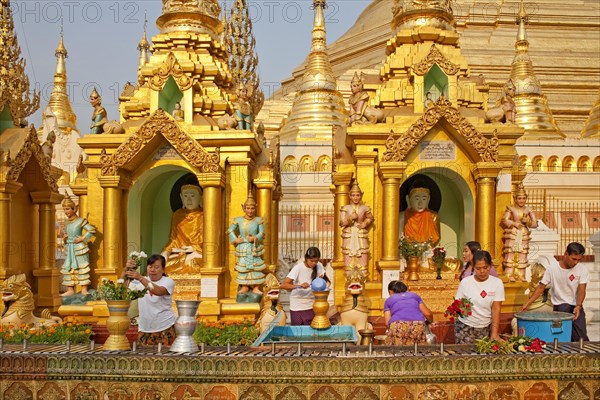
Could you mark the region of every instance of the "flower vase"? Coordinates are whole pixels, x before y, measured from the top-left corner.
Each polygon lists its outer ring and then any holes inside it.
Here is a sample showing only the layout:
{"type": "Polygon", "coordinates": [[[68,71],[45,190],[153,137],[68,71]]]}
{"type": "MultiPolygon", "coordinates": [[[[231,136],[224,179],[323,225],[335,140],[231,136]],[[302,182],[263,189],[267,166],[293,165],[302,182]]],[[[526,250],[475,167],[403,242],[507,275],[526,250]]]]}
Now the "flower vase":
{"type": "Polygon", "coordinates": [[[412,281],[416,281],[419,279],[418,275],[419,257],[415,256],[409,256],[406,261],[407,261],[408,280],[412,281]]]}
{"type": "Polygon", "coordinates": [[[130,325],[130,319],[128,315],[128,312],[131,302],[130,300],[106,300],[109,312],[109,317],[106,322],[106,325],[109,335],[103,346],[103,350],[116,351],[123,351],[131,349],[126,333],[130,325]]]}
{"type": "Polygon", "coordinates": [[[315,316],[312,321],[310,326],[315,329],[325,329],[331,327],[330,319],[326,315],[329,309],[329,304],[327,300],[329,294],[329,290],[313,290],[313,294],[315,298],[313,305],[313,309],[315,316]]]}
{"type": "Polygon", "coordinates": [[[170,348],[171,352],[186,353],[194,352],[198,351],[198,346],[192,334],[195,332],[198,322],[195,317],[200,301],[190,300],[176,300],[177,311],[179,315],[174,326],[176,333],[176,338],[170,348]]]}
{"type": "Polygon", "coordinates": [[[441,275],[443,263],[437,263],[436,266],[436,270],[437,274],[436,279],[442,279],[442,277],[441,275]]]}

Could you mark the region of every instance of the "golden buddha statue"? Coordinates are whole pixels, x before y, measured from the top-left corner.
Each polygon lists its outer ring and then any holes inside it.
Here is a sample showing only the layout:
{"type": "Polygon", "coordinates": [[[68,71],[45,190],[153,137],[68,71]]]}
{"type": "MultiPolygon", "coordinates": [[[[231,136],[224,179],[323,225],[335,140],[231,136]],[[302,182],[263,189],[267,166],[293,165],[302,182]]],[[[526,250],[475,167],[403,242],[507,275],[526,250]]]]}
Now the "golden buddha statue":
{"type": "Polygon", "coordinates": [[[430,198],[430,190],[427,188],[416,185],[411,188],[409,193],[406,197],[408,208],[400,215],[400,229],[403,233],[405,237],[410,238],[418,242],[423,243],[431,239],[431,246],[436,245],[440,239],[440,227],[437,213],[428,209],[430,198]]]}
{"type": "Polygon", "coordinates": [[[161,254],[167,259],[166,271],[171,274],[175,273],[184,274],[199,273],[202,256],[203,232],[203,211],[200,206],[201,196],[201,190],[199,186],[195,185],[182,185],[180,196],[184,206],[173,214],[169,236],[169,239],[161,254]]]}

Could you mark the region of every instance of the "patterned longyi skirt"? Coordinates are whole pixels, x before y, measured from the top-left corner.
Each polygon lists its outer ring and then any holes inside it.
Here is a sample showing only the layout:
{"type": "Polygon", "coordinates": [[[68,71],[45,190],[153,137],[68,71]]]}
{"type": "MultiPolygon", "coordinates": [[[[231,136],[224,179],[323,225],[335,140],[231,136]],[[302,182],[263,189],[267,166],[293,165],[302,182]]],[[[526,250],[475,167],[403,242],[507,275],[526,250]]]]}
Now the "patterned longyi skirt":
{"type": "Polygon", "coordinates": [[[390,324],[385,342],[385,345],[413,345],[414,343],[425,344],[426,342],[425,321],[395,321],[390,324]]]}

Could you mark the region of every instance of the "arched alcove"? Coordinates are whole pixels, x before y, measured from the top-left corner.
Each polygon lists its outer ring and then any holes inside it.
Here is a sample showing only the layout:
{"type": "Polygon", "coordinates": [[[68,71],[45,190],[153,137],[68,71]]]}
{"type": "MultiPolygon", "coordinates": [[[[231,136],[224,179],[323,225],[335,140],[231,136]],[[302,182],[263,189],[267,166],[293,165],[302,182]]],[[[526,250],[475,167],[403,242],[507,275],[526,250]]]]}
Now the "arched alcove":
{"type": "Polygon", "coordinates": [[[551,172],[560,172],[562,167],[561,166],[561,162],[559,157],[557,156],[551,156],[548,160],[548,171],[551,172]]]}
{"type": "Polygon", "coordinates": [[[592,164],[590,158],[587,156],[583,156],[578,159],[577,164],[577,171],[582,172],[591,172],[592,170],[592,164]]]}
{"type": "Polygon", "coordinates": [[[415,180],[422,180],[430,190],[431,197],[429,207],[432,210],[437,212],[440,223],[440,233],[441,237],[439,245],[445,248],[448,252],[448,257],[460,257],[463,243],[474,238],[474,221],[475,215],[473,194],[464,178],[451,169],[440,167],[423,168],[404,181],[400,189],[400,209],[402,213],[407,206],[406,197],[415,180]]]}
{"type": "Polygon", "coordinates": [[[158,107],[166,111],[171,114],[173,112],[176,103],[180,102],[183,97],[183,94],[172,76],[170,75],[159,94],[159,98],[158,107]]]}
{"type": "Polygon", "coordinates": [[[323,155],[318,158],[316,167],[316,171],[319,172],[331,172],[332,168],[332,162],[330,157],[326,155],[323,155]]]}
{"type": "Polygon", "coordinates": [[[432,99],[435,103],[440,96],[448,96],[448,78],[446,74],[439,68],[437,64],[433,64],[425,76],[424,81],[424,85],[423,98],[425,102],[426,93],[429,92],[432,94],[432,99]]]}
{"type": "Polygon", "coordinates": [[[593,171],[596,172],[600,172],[600,156],[597,157],[596,156],[593,162],[593,171]]]}
{"type": "Polygon", "coordinates": [[[310,172],[314,171],[314,160],[311,155],[306,155],[301,158],[299,165],[299,168],[300,172],[310,172]]]}
{"type": "Polygon", "coordinates": [[[291,155],[288,155],[284,160],[282,168],[282,172],[297,172],[298,170],[298,163],[295,157],[291,155]]]}
{"type": "Polygon", "coordinates": [[[128,200],[128,252],[140,249],[148,253],[159,253],[167,242],[170,228],[171,221],[174,210],[181,207],[180,203],[171,199],[177,195],[185,177],[192,172],[182,167],[173,165],[161,165],[147,171],[136,180],[129,193],[128,200]]]}
{"type": "Polygon", "coordinates": [[[576,172],[577,168],[574,157],[570,156],[566,156],[563,160],[562,164],[563,166],[563,171],[566,172],[576,172]]]}
{"type": "Polygon", "coordinates": [[[546,165],[544,157],[540,155],[533,157],[532,164],[532,170],[537,172],[541,171],[545,171],[546,165]]]}

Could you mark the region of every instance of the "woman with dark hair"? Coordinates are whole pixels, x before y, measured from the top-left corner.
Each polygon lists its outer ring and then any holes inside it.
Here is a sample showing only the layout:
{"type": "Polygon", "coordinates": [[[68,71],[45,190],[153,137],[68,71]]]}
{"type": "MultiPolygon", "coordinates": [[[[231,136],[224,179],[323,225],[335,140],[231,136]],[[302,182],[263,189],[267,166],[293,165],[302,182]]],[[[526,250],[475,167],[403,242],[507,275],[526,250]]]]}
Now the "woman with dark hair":
{"type": "MultiPolygon", "coordinates": [[[[481,250],[481,246],[479,242],[475,241],[468,241],[463,248],[463,259],[465,263],[461,272],[459,280],[461,280],[469,276],[473,275],[474,271],[473,266],[473,255],[477,250],[481,250]]],[[[493,264],[490,271],[490,276],[498,277],[498,274],[493,264]]]]}
{"type": "Polygon", "coordinates": [[[139,309],[138,328],[138,340],[141,345],[154,345],[160,343],[164,345],[170,345],[176,337],[174,326],[176,315],[172,308],[172,296],[174,292],[175,282],[165,274],[166,261],[165,257],[159,254],[154,254],[147,259],[147,276],[142,276],[136,269],[136,264],[134,260],[127,260],[127,267],[121,275],[121,279],[127,278],[132,280],[129,284],[129,289],[138,290],[148,289],[146,295],[138,300],[139,309]]]}
{"type": "Polygon", "coordinates": [[[499,339],[500,308],[502,303],[505,299],[503,282],[498,278],[491,276],[492,260],[489,251],[477,250],[473,257],[473,264],[474,274],[465,278],[460,283],[454,299],[460,300],[464,297],[472,301],[471,314],[464,317],[459,317],[455,322],[455,329],[456,343],[461,344],[473,343],[477,339],[487,336],[493,339],[499,339]]]}
{"type": "Polygon", "coordinates": [[[290,307],[291,325],[310,325],[314,316],[313,306],[314,300],[314,296],[310,287],[313,280],[320,277],[329,282],[328,278],[325,275],[324,267],[319,261],[321,257],[320,250],[316,247],[309,247],[306,252],[303,261],[299,261],[290,271],[280,286],[281,289],[290,290],[290,307]]]}
{"type": "Polygon", "coordinates": [[[430,309],[426,306],[420,296],[413,292],[409,292],[407,286],[400,281],[394,280],[388,284],[388,291],[390,295],[385,301],[384,306],[384,317],[388,330],[385,345],[411,345],[415,343],[426,343],[426,332],[425,328],[426,320],[431,322],[433,319],[433,314],[430,309]]]}

